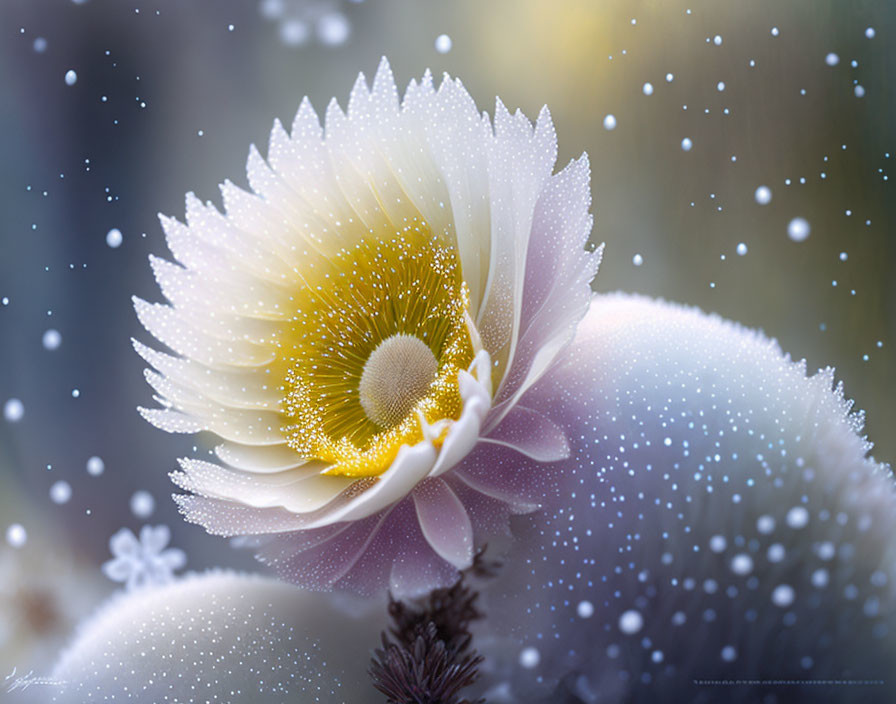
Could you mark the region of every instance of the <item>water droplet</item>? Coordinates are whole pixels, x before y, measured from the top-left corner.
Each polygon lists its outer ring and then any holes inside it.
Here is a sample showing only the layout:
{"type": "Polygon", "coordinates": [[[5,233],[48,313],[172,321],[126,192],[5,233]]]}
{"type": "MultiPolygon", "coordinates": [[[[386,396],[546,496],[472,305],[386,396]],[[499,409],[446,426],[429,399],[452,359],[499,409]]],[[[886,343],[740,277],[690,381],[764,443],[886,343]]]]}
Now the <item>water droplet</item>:
{"type": "Polygon", "coordinates": [[[778,27],[772,27],[770,32],[772,36],[776,37],[780,35],[780,31],[778,27]]]}
{"type": "Polygon", "coordinates": [[[731,568],[734,573],[742,576],[750,573],[753,568],[753,560],[749,555],[742,553],[734,557],[731,562],[731,568]]]}
{"type": "Polygon", "coordinates": [[[671,83],[674,79],[674,74],[670,73],[667,73],[665,77],[665,79],[666,81],[671,83]]]}
{"type": "Polygon", "coordinates": [[[86,467],[87,472],[92,476],[98,476],[104,473],[105,467],[104,461],[98,456],[92,456],[87,460],[86,467]]]}
{"type": "Polygon", "coordinates": [[[717,83],[717,91],[722,92],[725,90],[725,84],[722,80],[717,83]]]}
{"type": "Polygon", "coordinates": [[[789,606],[793,603],[795,596],[794,590],[790,585],[784,584],[779,585],[773,590],[771,598],[773,603],[778,607],[785,608],[789,606]]]}
{"type": "Polygon", "coordinates": [[[54,329],[47,329],[42,336],[42,344],[45,349],[50,350],[55,350],[61,345],[62,337],[58,331],[54,329]]]}
{"type": "Polygon", "coordinates": [[[873,27],[870,27],[866,28],[865,33],[866,38],[871,39],[875,37],[876,33],[875,29],[873,27]]]}
{"type": "Polygon", "coordinates": [[[66,73],[64,77],[65,84],[69,86],[73,86],[77,81],[78,77],[75,71],[70,69],[66,73]]]}
{"type": "Polygon", "coordinates": [[[740,256],[745,256],[748,252],[748,248],[746,244],[741,242],[736,245],[736,253],[740,256]]]}
{"type": "Polygon", "coordinates": [[[825,59],[825,63],[829,66],[833,67],[839,64],[840,58],[835,52],[831,52],[826,55],[825,59]]]}
{"type": "Polygon", "coordinates": [[[346,17],[341,12],[332,12],[323,16],[318,20],[317,27],[317,34],[321,42],[327,45],[334,46],[343,44],[347,39],[350,33],[350,26],[346,17]]]}
{"type": "Polygon", "coordinates": [[[789,223],[787,229],[788,236],[792,241],[797,242],[805,241],[809,236],[811,229],[808,221],[800,217],[792,219],[789,223]]]}
{"type": "Polygon", "coordinates": [[[772,191],[767,185],[761,185],[754,191],[754,198],[757,203],[761,205],[767,205],[772,199],[772,191]]]}
{"type": "Polygon", "coordinates": [[[624,611],[619,618],[618,625],[620,630],[627,635],[631,635],[640,631],[643,626],[643,618],[640,612],[633,610],[624,611]]]}
{"type": "Polygon", "coordinates": [[[771,516],[766,514],[761,516],[757,519],[757,530],[763,534],[769,534],[775,529],[775,519],[771,516]]]}
{"type": "Polygon", "coordinates": [[[288,46],[299,46],[305,43],[309,37],[309,29],[306,23],[296,19],[289,19],[281,24],[279,30],[281,41],[288,46]]]}
{"type": "Polygon", "coordinates": [[[643,94],[648,96],[653,94],[654,90],[653,85],[649,82],[643,83],[642,90],[643,94]]]}
{"type": "Polygon", "coordinates": [[[639,267],[643,264],[643,258],[641,254],[635,254],[632,259],[632,262],[634,266],[639,267]]]}
{"type": "Polygon", "coordinates": [[[603,121],[603,126],[605,130],[611,131],[615,129],[617,122],[615,116],[611,114],[607,114],[603,121]]]}
{"type": "Polygon", "coordinates": [[[116,248],[121,245],[123,240],[123,236],[121,232],[118,228],[113,228],[108,231],[106,235],[106,242],[108,246],[112,248],[116,248]]]}
{"type": "Polygon", "coordinates": [[[681,148],[685,151],[689,151],[692,149],[693,143],[691,139],[686,137],[682,139],[681,144],[681,148]]]}
{"type": "Polygon", "coordinates": [[[17,422],[21,420],[24,414],[24,405],[21,400],[14,398],[9,398],[4,405],[4,418],[9,422],[17,422]]]}
{"type": "Polygon", "coordinates": [[[72,487],[67,481],[59,480],[54,483],[50,488],[49,495],[52,501],[57,504],[64,504],[68,502],[72,495],[72,487]]]}
{"type": "Polygon", "coordinates": [[[446,34],[440,34],[435,41],[435,48],[438,53],[444,54],[449,52],[452,48],[453,43],[451,37],[446,34]]]}
{"type": "Polygon", "coordinates": [[[138,490],[132,496],[130,500],[130,509],[135,516],[142,519],[145,519],[151,516],[155,509],[155,499],[150,493],[144,490],[138,490]]]}
{"type": "Polygon", "coordinates": [[[714,36],[713,41],[713,42],[715,46],[719,46],[721,45],[723,41],[722,36],[718,34],[714,36]]]}
{"type": "Polygon", "coordinates": [[[541,656],[537,648],[529,646],[523,649],[520,653],[519,658],[519,662],[521,666],[527,669],[535,668],[540,662],[541,656]]]}
{"type": "Polygon", "coordinates": [[[7,528],[6,535],[6,540],[9,545],[14,548],[21,548],[27,543],[27,531],[20,523],[14,523],[7,528]]]}
{"type": "Polygon", "coordinates": [[[823,588],[827,586],[829,582],[829,572],[825,569],[821,568],[814,571],[811,577],[811,584],[817,588],[823,588]]]}
{"type": "Polygon", "coordinates": [[[767,556],[769,561],[774,563],[781,562],[785,556],[785,548],[779,543],[775,543],[768,547],[767,556]]]}
{"type": "Polygon", "coordinates": [[[856,97],[861,98],[865,96],[865,90],[863,86],[859,84],[857,84],[854,88],[854,93],[856,97]]]}
{"type": "Polygon", "coordinates": [[[809,512],[804,506],[795,506],[789,510],[786,516],[786,522],[791,528],[798,529],[805,527],[809,520],[809,512]]]}

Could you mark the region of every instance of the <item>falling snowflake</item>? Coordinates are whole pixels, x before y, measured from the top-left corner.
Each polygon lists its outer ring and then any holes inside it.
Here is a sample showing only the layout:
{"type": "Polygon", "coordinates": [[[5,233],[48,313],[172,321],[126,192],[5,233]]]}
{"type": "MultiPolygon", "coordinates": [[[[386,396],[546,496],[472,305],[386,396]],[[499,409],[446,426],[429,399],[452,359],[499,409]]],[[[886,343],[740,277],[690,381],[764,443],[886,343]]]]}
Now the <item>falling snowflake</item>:
{"type": "Polygon", "coordinates": [[[175,548],[166,548],[170,539],[170,529],[165,524],[154,527],[146,525],[141,529],[139,539],[130,529],[122,528],[111,537],[109,543],[113,559],[103,564],[102,568],[105,575],[111,580],[125,583],[126,589],[130,590],[144,586],[164,584],[173,580],[175,571],[186,565],[186,555],[182,550],[175,548]]]}

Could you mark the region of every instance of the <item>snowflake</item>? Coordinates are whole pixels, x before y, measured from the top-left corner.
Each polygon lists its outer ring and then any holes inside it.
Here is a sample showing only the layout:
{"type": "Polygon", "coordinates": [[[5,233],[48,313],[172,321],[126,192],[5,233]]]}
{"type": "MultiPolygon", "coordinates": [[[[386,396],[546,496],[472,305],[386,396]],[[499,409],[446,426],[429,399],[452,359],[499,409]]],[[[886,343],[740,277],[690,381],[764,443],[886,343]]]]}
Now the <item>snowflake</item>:
{"type": "Polygon", "coordinates": [[[111,537],[109,543],[113,559],[104,563],[102,569],[105,575],[111,580],[125,583],[126,589],[130,590],[147,585],[154,585],[167,583],[173,580],[175,570],[182,568],[186,562],[186,555],[182,550],[174,548],[165,549],[170,539],[170,529],[165,524],[154,527],[146,525],[141,529],[139,539],[130,529],[122,528],[111,537]]]}

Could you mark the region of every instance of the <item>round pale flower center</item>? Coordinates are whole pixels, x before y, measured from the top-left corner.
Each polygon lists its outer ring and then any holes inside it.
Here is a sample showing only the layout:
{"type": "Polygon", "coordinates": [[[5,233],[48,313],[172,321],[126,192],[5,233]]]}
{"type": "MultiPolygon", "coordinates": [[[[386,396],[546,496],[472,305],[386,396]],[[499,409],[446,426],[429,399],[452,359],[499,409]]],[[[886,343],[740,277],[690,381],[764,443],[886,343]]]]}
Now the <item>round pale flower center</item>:
{"type": "Polygon", "coordinates": [[[360,403],[368,417],[375,423],[384,428],[390,428],[407,416],[418,402],[425,397],[438,372],[438,362],[428,346],[418,338],[408,334],[398,333],[381,342],[368,359],[363,370],[359,387],[360,403]]]}
{"type": "MultiPolygon", "coordinates": [[[[412,445],[425,439],[421,424],[459,418],[462,408],[457,374],[471,364],[474,355],[469,304],[456,247],[452,239],[434,233],[424,224],[415,223],[392,235],[367,233],[335,252],[311,253],[299,274],[293,314],[274,342],[282,377],[284,430],[289,446],[304,458],[326,463],[326,473],[354,477],[373,477],[387,470],[403,445],[412,445]]],[[[443,429],[432,441],[440,444],[448,428],[443,429]]]]}

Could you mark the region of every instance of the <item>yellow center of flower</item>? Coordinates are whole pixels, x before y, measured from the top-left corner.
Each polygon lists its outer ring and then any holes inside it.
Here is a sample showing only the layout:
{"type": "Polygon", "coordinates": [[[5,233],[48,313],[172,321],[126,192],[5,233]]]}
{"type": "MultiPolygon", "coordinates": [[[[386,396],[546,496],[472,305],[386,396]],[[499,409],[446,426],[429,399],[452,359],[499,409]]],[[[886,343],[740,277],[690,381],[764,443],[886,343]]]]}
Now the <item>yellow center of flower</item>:
{"type": "Polygon", "coordinates": [[[298,307],[276,344],[286,366],[284,411],[290,422],[285,429],[289,446],[302,456],[328,463],[327,473],[355,477],[377,476],[387,469],[403,444],[413,445],[423,439],[421,417],[428,423],[459,417],[462,405],[458,388],[458,372],[469,367],[474,355],[468,323],[468,297],[456,249],[451,242],[418,223],[389,238],[369,236],[304,270],[302,286],[295,298],[298,307]]]}

